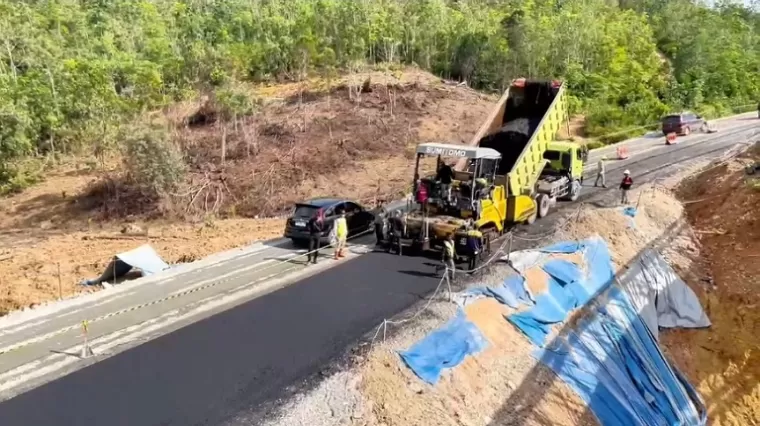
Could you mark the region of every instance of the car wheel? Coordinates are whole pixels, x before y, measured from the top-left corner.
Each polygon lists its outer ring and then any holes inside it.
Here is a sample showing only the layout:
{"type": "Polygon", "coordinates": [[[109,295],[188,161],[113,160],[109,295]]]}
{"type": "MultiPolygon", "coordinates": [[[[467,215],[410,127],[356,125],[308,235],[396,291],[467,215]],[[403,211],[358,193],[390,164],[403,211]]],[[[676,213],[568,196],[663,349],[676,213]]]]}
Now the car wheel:
{"type": "Polygon", "coordinates": [[[690,135],[690,127],[685,127],[683,132],[685,137],[690,135]]]}

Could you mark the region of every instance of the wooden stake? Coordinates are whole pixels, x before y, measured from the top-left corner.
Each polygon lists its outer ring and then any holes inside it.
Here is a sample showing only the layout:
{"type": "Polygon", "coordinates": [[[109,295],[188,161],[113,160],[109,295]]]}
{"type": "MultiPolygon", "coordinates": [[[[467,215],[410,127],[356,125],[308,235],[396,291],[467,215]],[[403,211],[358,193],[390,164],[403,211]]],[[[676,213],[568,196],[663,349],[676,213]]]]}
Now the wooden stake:
{"type": "Polygon", "coordinates": [[[60,262],[58,262],[57,265],[58,288],[59,290],[59,300],[62,300],[62,280],[61,273],[60,262]]]}

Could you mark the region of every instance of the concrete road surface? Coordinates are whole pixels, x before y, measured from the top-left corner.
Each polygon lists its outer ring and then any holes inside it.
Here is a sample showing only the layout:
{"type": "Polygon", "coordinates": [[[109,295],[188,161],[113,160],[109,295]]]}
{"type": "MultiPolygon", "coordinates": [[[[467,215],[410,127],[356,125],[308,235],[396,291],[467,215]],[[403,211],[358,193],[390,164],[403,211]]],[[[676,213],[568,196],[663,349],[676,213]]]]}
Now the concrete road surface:
{"type": "MultiPolygon", "coordinates": [[[[288,387],[299,384],[330,363],[377,324],[423,299],[438,283],[434,265],[429,259],[404,257],[371,252],[372,235],[354,240],[349,258],[338,262],[326,259],[317,266],[303,266],[301,251],[281,240],[255,245],[157,277],[127,284],[74,301],[0,319],[0,398],[0,425],[218,425],[286,395],[288,387]],[[81,321],[90,320],[88,338],[95,355],[81,360],[82,336],[81,321]]],[[[608,163],[608,190],[585,186],[581,201],[612,206],[618,199],[617,182],[624,168],[630,169],[637,185],[665,176],[692,160],[716,158],[734,145],[760,137],[760,122],[753,113],[716,122],[719,133],[679,138],[679,145],[666,146],[662,136],[625,141],[631,158],[608,163]]],[[[518,240],[515,249],[539,244],[534,239],[549,233],[561,215],[553,214],[530,227],[521,227],[517,234],[532,240],[518,240]]],[[[603,154],[614,157],[615,146],[592,152],[586,184],[593,183],[595,160],[603,154]]],[[[578,207],[572,203],[559,203],[560,214],[578,207]]]]}

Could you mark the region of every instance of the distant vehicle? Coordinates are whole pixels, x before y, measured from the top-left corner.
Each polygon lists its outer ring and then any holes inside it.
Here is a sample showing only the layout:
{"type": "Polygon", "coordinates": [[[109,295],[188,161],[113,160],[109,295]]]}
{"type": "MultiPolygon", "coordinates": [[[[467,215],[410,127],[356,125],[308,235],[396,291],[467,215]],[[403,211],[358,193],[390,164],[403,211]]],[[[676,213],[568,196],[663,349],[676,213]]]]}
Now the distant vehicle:
{"type": "Polygon", "coordinates": [[[345,211],[349,237],[372,229],[374,225],[374,214],[366,209],[357,202],[339,198],[316,198],[296,204],[293,211],[286,223],[283,237],[291,239],[295,244],[304,244],[308,242],[309,236],[307,225],[310,219],[316,215],[319,209],[323,209],[325,216],[325,225],[321,240],[321,244],[328,244],[330,234],[334,220],[338,217],[337,212],[341,209],[345,211]]]}
{"type": "Polygon", "coordinates": [[[694,131],[703,131],[701,132],[711,133],[715,131],[703,117],[691,112],[686,111],[678,114],[669,115],[663,118],[662,123],[662,131],[664,135],[671,133],[675,133],[682,136],[687,136],[694,131]]]}

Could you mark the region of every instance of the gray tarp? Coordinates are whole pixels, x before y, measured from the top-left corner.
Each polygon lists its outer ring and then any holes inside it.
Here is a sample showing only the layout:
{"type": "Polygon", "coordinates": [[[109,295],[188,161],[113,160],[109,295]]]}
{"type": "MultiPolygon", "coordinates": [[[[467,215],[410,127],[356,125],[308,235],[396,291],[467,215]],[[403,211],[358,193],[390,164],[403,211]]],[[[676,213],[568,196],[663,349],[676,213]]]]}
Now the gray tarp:
{"type": "Polygon", "coordinates": [[[151,246],[146,244],[129,251],[118,254],[111,261],[101,276],[95,279],[83,280],[81,285],[97,285],[110,280],[115,280],[122,277],[134,269],[138,269],[142,276],[148,276],[169,268],[169,265],[164,262],[151,246]]]}
{"type": "Polygon", "coordinates": [[[628,270],[618,279],[619,283],[625,290],[637,310],[654,336],[658,339],[658,328],[674,328],[678,327],[689,328],[702,328],[711,326],[711,322],[704,312],[698,299],[692,290],[680,278],[660,254],[653,250],[647,249],[633,262],[628,270]]]}

